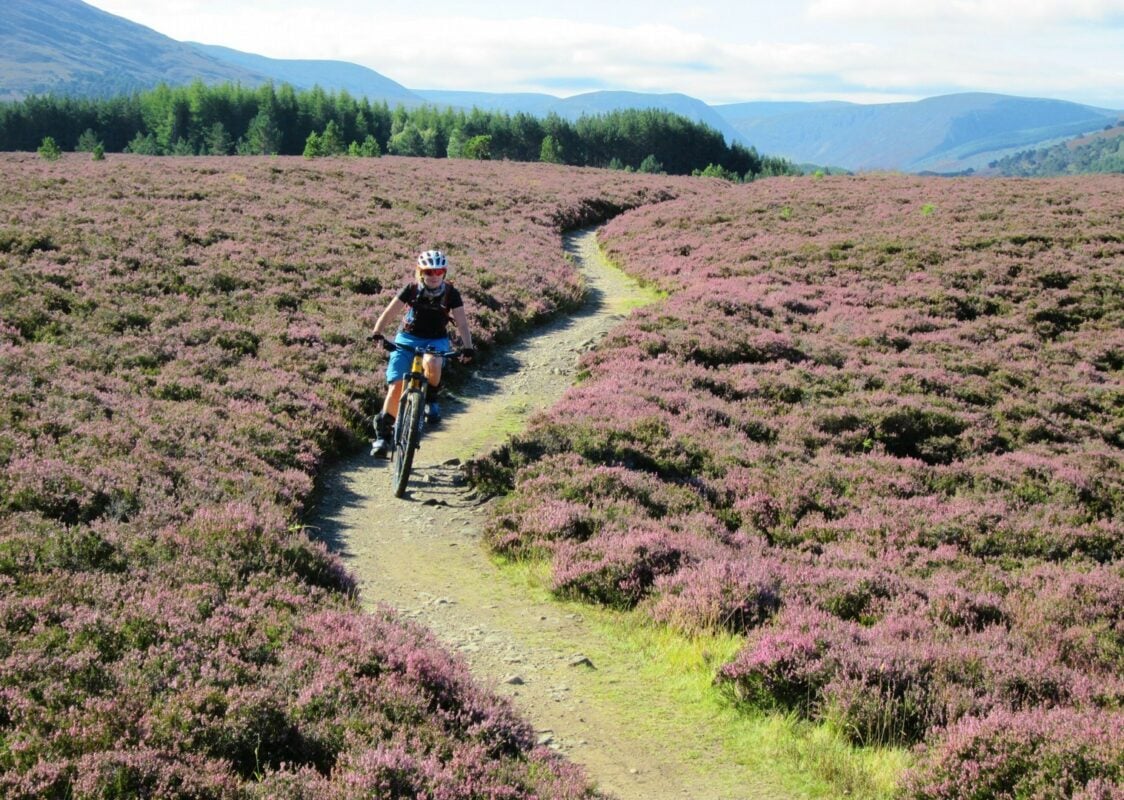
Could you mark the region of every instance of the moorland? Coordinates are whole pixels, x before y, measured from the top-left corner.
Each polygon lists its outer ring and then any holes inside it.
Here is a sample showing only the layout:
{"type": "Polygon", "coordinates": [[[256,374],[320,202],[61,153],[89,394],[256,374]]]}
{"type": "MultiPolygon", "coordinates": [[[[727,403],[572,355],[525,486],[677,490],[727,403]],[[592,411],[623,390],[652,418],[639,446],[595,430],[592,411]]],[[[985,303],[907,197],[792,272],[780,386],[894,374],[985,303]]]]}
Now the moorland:
{"type": "Polygon", "coordinates": [[[1030,181],[885,176],[776,178],[747,184],[536,164],[417,159],[64,157],[57,162],[4,154],[0,209],[0,466],[0,785],[7,796],[346,797],[584,797],[594,792],[580,772],[544,749],[506,703],[475,685],[427,633],[388,614],[363,614],[341,563],[297,524],[324,464],[361,446],[381,394],[381,357],[363,337],[423,245],[449,250],[484,357],[538,320],[574,307],[583,287],[558,246],[561,230],[606,221],[600,241],[620,266],[668,295],[633,314],[585,359],[583,380],[526,431],[472,465],[479,486],[503,492],[488,539],[507,558],[550,559],[557,594],[631,610],[688,634],[720,629],[745,638],[741,652],[717,670],[717,687],[735,706],[797,715],[842,730],[858,747],[917,746],[903,796],[1113,796],[1122,783],[1124,627],[1121,565],[1124,182],[1114,176],[1030,181]]]}

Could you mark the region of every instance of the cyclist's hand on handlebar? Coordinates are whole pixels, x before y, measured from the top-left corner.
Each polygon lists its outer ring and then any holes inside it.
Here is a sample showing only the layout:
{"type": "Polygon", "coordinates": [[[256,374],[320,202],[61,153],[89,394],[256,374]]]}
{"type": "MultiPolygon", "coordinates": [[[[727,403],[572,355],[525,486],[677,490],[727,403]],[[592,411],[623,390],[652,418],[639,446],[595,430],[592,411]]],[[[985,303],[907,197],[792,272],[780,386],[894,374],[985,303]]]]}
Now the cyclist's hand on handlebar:
{"type": "Polygon", "coordinates": [[[458,360],[464,363],[469,363],[474,359],[475,353],[475,348],[470,347],[460,349],[458,360]]]}
{"type": "Polygon", "coordinates": [[[396,352],[397,346],[394,342],[383,334],[372,330],[366,337],[366,340],[371,342],[378,341],[381,347],[388,352],[396,352]]]}

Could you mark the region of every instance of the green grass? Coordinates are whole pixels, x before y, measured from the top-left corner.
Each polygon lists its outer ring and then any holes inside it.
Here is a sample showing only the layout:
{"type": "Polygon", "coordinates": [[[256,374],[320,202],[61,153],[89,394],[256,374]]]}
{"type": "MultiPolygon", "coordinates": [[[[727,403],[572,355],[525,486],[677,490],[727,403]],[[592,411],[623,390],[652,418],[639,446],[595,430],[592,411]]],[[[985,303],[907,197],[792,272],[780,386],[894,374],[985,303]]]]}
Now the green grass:
{"type": "MultiPolygon", "coordinates": [[[[607,291],[608,313],[625,316],[633,310],[670,298],[670,292],[659,287],[656,283],[641,276],[629,273],[618,263],[609,258],[600,246],[596,255],[590,257],[599,259],[602,267],[607,268],[612,279],[619,282],[618,292],[607,291]]],[[[589,265],[590,271],[598,269],[597,265],[589,265]]],[[[589,281],[588,276],[584,280],[589,281]]],[[[571,261],[575,260],[568,256],[571,261]]]]}
{"type": "Polygon", "coordinates": [[[716,797],[747,797],[751,796],[812,798],[845,797],[877,799],[892,798],[898,777],[910,762],[906,750],[854,747],[828,725],[814,724],[792,716],[740,706],[713,683],[717,670],[740,649],[743,639],[726,633],[689,637],[649,621],[640,611],[618,612],[582,604],[553,600],[548,589],[549,567],[545,562],[495,561],[502,574],[515,590],[526,591],[539,601],[550,599],[566,614],[579,613],[598,635],[596,650],[584,652],[597,666],[602,678],[589,686],[597,701],[647,737],[655,754],[672,748],[686,749],[686,755],[713,784],[716,797]]]}
{"type": "Polygon", "coordinates": [[[626,316],[632,311],[646,306],[664,299],[669,295],[650,286],[638,287],[635,294],[625,297],[617,297],[611,298],[608,307],[609,312],[617,315],[626,316]]]}
{"type": "Polygon", "coordinates": [[[483,409],[484,413],[477,414],[474,418],[484,420],[483,424],[475,425],[469,434],[458,442],[456,455],[464,460],[470,459],[479,453],[486,452],[526,428],[528,417],[539,407],[543,406],[546,398],[527,392],[502,394],[472,401],[475,410],[483,409]]]}

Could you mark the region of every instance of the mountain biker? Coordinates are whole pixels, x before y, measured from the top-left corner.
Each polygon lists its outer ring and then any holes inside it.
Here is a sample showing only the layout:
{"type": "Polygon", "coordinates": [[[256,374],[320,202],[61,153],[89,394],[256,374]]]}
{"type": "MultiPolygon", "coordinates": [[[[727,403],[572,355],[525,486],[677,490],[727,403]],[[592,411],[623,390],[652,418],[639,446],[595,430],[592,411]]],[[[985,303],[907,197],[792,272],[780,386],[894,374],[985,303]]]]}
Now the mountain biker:
{"type": "MultiPolygon", "coordinates": [[[[449,261],[440,250],[426,250],[419,254],[416,264],[415,282],[407,285],[391,300],[376,322],[371,336],[379,338],[390,355],[387,371],[388,388],[382,411],[374,418],[376,437],[370,453],[377,457],[386,457],[389,452],[396,412],[403,389],[405,376],[409,373],[413,358],[412,352],[397,349],[395,342],[415,347],[431,347],[436,350],[447,351],[452,349],[447,330],[450,320],[455,323],[461,343],[460,360],[466,363],[472,360],[475,353],[462,298],[457,289],[446,281],[449,261]],[[408,309],[393,340],[387,339],[382,331],[404,309],[408,309]]],[[[427,380],[426,403],[426,422],[437,425],[441,418],[439,399],[443,358],[426,354],[422,363],[427,380]]]]}

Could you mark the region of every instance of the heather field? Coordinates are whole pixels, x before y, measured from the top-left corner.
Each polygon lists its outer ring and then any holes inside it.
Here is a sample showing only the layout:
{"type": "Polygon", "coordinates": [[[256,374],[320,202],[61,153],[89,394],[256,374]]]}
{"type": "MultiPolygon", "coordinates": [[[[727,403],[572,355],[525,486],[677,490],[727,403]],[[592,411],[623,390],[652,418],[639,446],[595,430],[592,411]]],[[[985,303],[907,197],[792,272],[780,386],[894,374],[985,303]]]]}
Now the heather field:
{"type": "Polygon", "coordinates": [[[274,797],[575,798],[591,796],[584,776],[543,749],[507,703],[471,684],[464,667],[427,633],[384,614],[363,615],[340,562],[297,524],[323,464],[358,445],[382,392],[383,356],[362,339],[380,310],[411,273],[413,255],[424,246],[447,249],[455,266],[451,279],[466,296],[477,343],[486,351],[538,318],[572,306],[582,289],[559,248],[559,230],[604,219],[616,211],[698,190],[700,181],[544,166],[419,159],[169,158],[67,156],[55,163],[10,153],[0,157],[0,574],[0,794],[7,798],[233,798],[274,797]]]}
{"type": "Polygon", "coordinates": [[[476,465],[479,479],[513,487],[487,534],[494,549],[512,557],[549,557],[557,594],[639,611],[691,635],[720,630],[744,637],[744,648],[718,671],[717,684],[733,703],[822,721],[857,744],[916,748],[900,789],[907,798],[1123,797],[1124,785],[1124,179],[1117,176],[1033,181],[868,176],[728,185],[618,217],[602,228],[601,242],[621,267],[669,292],[666,300],[633,313],[584,363],[586,379],[503,450],[476,465]]]}

